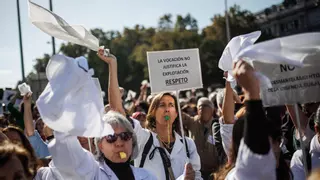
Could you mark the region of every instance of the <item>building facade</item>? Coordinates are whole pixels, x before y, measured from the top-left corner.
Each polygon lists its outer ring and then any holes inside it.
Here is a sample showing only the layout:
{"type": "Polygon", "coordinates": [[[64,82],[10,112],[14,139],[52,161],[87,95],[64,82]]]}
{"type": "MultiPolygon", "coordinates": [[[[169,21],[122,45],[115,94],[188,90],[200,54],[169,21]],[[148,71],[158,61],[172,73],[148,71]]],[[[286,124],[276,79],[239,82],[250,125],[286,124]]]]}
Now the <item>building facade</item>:
{"type": "Polygon", "coordinates": [[[308,32],[313,32],[320,31],[320,0],[296,0],[296,3],[286,6],[282,4],[274,5],[259,12],[255,13],[256,17],[256,21],[260,27],[263,32],[274,37],[278,37],[290,35],[299,33],[308,32]]]}

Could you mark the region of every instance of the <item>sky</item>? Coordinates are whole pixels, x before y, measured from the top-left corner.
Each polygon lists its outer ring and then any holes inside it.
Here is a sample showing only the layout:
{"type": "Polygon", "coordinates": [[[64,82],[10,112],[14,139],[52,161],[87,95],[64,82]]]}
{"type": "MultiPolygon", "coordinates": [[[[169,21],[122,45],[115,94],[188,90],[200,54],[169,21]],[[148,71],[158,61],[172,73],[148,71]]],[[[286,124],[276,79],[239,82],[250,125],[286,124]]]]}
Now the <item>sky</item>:
{"type": "MultiPolygon", "coordinates": [[[[129,0],[52,0],[53,4],[53,11],[64,19],[70,24],[80,24],[89,29],[96,28],[101,28],[105,31],[110,30],[117,30],[122,32],[124,27],[133,27],[138,24],[148,27],[156,27],[159,19],[163,14],[171,13],[174,17],[178,14],[185,16],[189,12],[198,22],[198,27],[203,28],[211,24],[211,18],[216,14],[224,13],[224,0],[129,0]]],[[[22,79],[21,70],[17,10],[16,0],[0,0],[0,22],[1,26],[0,31],[0,88],[10,87],[14,88],[17,82],[22,79]]],[[[51,37],[32,25],[28,18],[28,11],[27,0],[20,0],[20,9],[23,49],[24,64],[26,77],[32,70],[36,58],[42,57],[44,53],[52,54],[51,37]]],[[[259,11],[274,4],[282,3],[282,0],[228,0],[228,7],[236,4],[240,5],[242,9],[246,9],[255,12],[259,11]]],[[[49,0],[31,0],[34,2],[48,9],[49,9],[49,0]]],[[[65,41],[56,40],[56,51],[58,51],[61,43],[65,41]]]]}

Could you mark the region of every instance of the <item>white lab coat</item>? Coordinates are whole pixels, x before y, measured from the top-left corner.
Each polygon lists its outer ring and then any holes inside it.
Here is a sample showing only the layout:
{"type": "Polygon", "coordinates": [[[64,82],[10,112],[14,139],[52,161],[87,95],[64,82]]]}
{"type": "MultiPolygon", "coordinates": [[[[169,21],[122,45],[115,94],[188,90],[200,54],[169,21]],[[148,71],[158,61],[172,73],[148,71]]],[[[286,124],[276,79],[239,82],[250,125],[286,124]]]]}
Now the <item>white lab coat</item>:
{"type": "Polygon", "coordinates": [[[42,167],[39,169],[38,170],[36,175],[34,179],[35,180],[63,180],[63,178],[60,174],[58,169],[54,166],[54,165],[52,160],[49,164],[49,167],[42,167]]]}
{"type": "MultiPolygon", "coordinates": [[[[294,180],[305,180],[306,178],[304,170],[302,149],[301,151],[301,149],[295,152],[293,156],[290,164],[291,170],[293,174],[294,178],[294,180]]],[[[310,145],[310,149],[309,153],[311,154],[311,168],[314,169],[319,168],[320,166],[320,144],[318,140],[318,135],[315,135],[312,139],[310,145]]]]}
{"type": "MultiPolygon", "coordinates": [[[[184,149],[184,145],[182,141],[181,143],[182,138],[179,134],[175,133],[175,137],[176,137],[174,145],[171,154],[166,150],[167,155],[170,159],[173,172],[175,178],[180,180],[184,179],[184,174],[185,164],[187,163],[188,159],[184,149]]],[[[144,168],[154,174],[160,180],[164,180],[166,179],[164,167],[162,161],[160,154],[158,150],[155,151],[154,157],[150,161],[149,156],[154,147],[160,147],[160,144],[156,134],[152,132],[153,140],[153,144],[147,156],[144,164],[144,168]]],[[[144,147],[150,135],[150,131],[142,128],[138,120],[134,120],[134,130],[137,136],[139,147],[139,152],[138,156],[134,161],[135,167],[139,167],[144,147]]],[[[200,169],[201,169],[200,158],[197,151],[194,141],[191,139],[186,137],[186,143],[188,143],[188,147],[190,155],[189,163],[191,163],[196,175],[195,176],[195,180],[202,180],[200,169]]]]}
{"type": "Polygon", "coordinates": [[[234,124],[227,124],[223,123],[223,119],[221,118],[219,119],[220,127],[220,132],[222,141],[222,145],[225,152],[228,157],[230,157],[230,153],[232,141],[232,136],[233,128],[234,124]]]}
{"type": "MultiPolygon", "coordinates": [[[[230,170],[225,179],[228,180],[233,180],[237,179],[242,180],[242,179],[251,180],[271,180],[276,179],[276,163],[273,151],[270,149],[268,155],[261,155],[253,153],[247,145],[246,145],[242,139],[241,141],[238,153],[235,167],[231,170],[230,170]]],[[[220,130],[222,141],[223,147],[227,155],[230,156],[230,154],[232,143],[232,135],[234,124],[224,124],[221,117],[219,121],[220,125],[220,130]]]]}
{"type": "MultiPolygon", "coordinates": [[[[49,143],[48,147],[50,152],[52,156],[52,160],[56,169],[58,170],[63,180],[118,180],[117,176],[113,172],[104,162],[100,162],[96,161],[93,155],[89,152],[82,148],[77,138],[77,137],[61,133],[55,132],[55,139],[49,143]]],[[[134,176],[136,180],[156,180],[156,177],[144,169],[138,168],[131,166],[134,176]]],[[[41,173],[46,177],[51,173],[50,170],[43,170],[49,172],[41,173]]],[[[48,179],[54,179],[52,178],[46,178],[48,179]]]]}
{"type": "Polygon", "coordinates": [[[248,180],[276,180],[276,163],[275,159],[274,154],[271,148],[270,147],[269,153],[265,155],[261,155],[253,153],[247,145],[245,144],[243,139],[242,138],[240,145],[238,154],[235,167],[228,173],[225,179],[228,180],[243,180],[241,179],[248,180]]]}

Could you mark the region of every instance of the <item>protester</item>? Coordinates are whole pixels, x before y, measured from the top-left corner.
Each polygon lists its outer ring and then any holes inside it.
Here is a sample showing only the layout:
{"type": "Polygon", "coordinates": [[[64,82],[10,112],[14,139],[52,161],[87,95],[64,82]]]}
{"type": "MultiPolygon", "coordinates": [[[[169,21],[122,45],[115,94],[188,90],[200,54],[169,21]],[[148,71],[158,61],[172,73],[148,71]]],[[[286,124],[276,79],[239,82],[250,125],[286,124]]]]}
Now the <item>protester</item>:
{"type": "Polygon", "coordinates": [[[29,159],[30,163],[30,166],[34,173],[35,172],[36,172],[39,167],[40,163],[39,160],[36,156],[35,152],[27,138],[22,131],[22,130],[17,127],[12,126],[8,126],[8,127],[2,130],[2,131],[9,139],[12,143],[20,145],[27,151],[30,157],[29,159]]]}
{"type": "Polygon", "coordinates": [[[220,126],[215,126],[218,124],[218,120],[213,118],[214,111],[214,107],[212,102],[207,98],[203,97],[198,100],[197,107],[198,110],[197,115],[193,118],[184,113],[183,122],[184,126],[186,127],[190,134],[190,136],[194,141],[200,156],[201,164],[201,173],[204,180],[212,179],[211,175],[218,170],[219,166],[225,163],[225,154],[222,147],[221,141],[220,130],[220,126]]]}
{"type": "Polygon", "coordinates": [[[34,176],[35,172],[33,168],[29,168],[32,167],[32,161],[29,152],[22,147],[16,144],[11,143],[7,141],[4,141],[0,146],[0,179],[5,180],[16,180],[20,179],[25,180],[32,180],[34,176]]]}
{"type": "MultiPolygon", "coordinates": [[[[8,111],[11,113],[11,117],[12,115],[15,119],[16,125],[23,130],[24,130],[23,113],[24,109],[23,105],[20,105],[20,109],[19,110],[14,107],[15,102],[19,95],[17,92],[12,98],[7,106],[8,111]]],[[[34,107],[34,104],[33,105],[34,107]]]]}
{"type": "MultiPolygon", "coordinates": [[[[134,130],[137,136],[139,149],[138,157],[134,161],[135,167],[142,167],[148,170],[152,173],[156,175],[157,179],[183,179],[201,179],[200,166],[200,159],[193,140],[185,138],[189,151],[189,158],[187,155],[184,150],[184,146],[182,142],[182,137],[176,132],[179,132],[179,123],[177,101],[175,96],[169,93],[162,93],[154,97],[149,109],[147,116],[148,126],[148,130],[142,128],[137,120],[133,120],[134,126],[134,130]],[[191,164],[186,165],[188,158],[191,164]],[[168,120],[165,120],[165,115],[168,120]],[[148,144],[149,148],[146,147],[148,144]]],[[[117,76],[117,65],[115,60],[104,56],[103,50],[99,50],[98,54],[101,59],[108,63],[111,70],[109,70],[109,99],[111,108],[125,115],[125,113],[120,98],[121,98],[117,76]]]]}
{"type": "MultiPolygon", "coordinates": [[[[37,155],[37,157],[42,158],[49,156],[50,154],[48,150],[47,144],[44,142],[39,133],[37,130],[35,130],[33,122],[33,115],[31,109],[31,94],[26,94],[23,98],[24,111],[23,120],[24,118],[24,123],[26,134],[31,144],[37,155]]],[[[52,130],[48,135],[49,141],[52,136],[53,139],[53,135],[52,130]]],[[[41,125],[42,133],[43,135],[43,127],[44,125],[41,125]]],[[[39,122],[40,121],[43,123],[41,119],[37,121],[39,122]]]]}
{"type": "MultiPolygon", "coordinates": [[[[130,166],[129,162],[137,156],[138,150],[138,143],[131,124],[126,117],[114,111],[109,111],[103,118],[103,122],[107,127],[107,124],[111,125],[114,131],[114,134],[106,135],[105,136],[96,138],[96,147],[99,152],[99,157],[96,161],[94,155],[82,148],[76,136],[55,131],[55,141],[52,141],[49,145],[49,150],[52,155],[52,160],[54,167],[58,169],[60,175],[65,179],[89,179],[87,180],[98,179],[157,179],[146,170],[130,166]]],[[[110,78],[117,73],[117,68],[116,59],[113,57],[107,57],[104,59],[109,65],[110,78]]],[[[118,84],[116,90],[118,99],[117,104],[118,102],[122,108],[121,96],[118,84]]],[[[117,109],[112,107],[112,100],[110,99],[111,108],[116,111],[117,109]]],[[[114,82],[113,81],[109,81],[111,87],[114,82]]],[[[49,177],[44,172],[44,176],[49,177]]],[[[108,94],[110,95],[110,90],[108,94]]]]}
{"type": "Polygon", "coordinates": [[[109,111],[104,117],[105,123],[111,124],[115,132],[115,134],[99,138],[97,138],[96,143],[100,155],[98,161],[96,161],[93,155],[89,152],[83,149],[76,137],[63,133],[55,132],[55,136],[56,140],[51,144],[49,149],[52,155],[53,162],[55,166],[59,171],[61,175],[64,179],[85,179],[89,180],[96,179],[147,179],[157,179],[144,169],[137,168],[130,166],[129,161],[137,156],[138,150],[137,141],[130,123],[125,117],[113,111],[109,111]],[[125,157],[121,157],[121,152],[126,154],[125,157]]]}
{"type": "MultiPolygon", "coordinates": [[[[238,149],[236,162],[231,162],[233,158],[228,153],[229,163],[235,163],[234,168],[231,169],[224,178],[218,178],[221,179],[267,179],[269,180],[276,179],[276,163],[274,155],[271,150],[271,146],[269,140],[268,128],[258,128],[261,127],[267,127],[267,120],[263,110],[262,104],[259,93],[259,83],[254,74],[253,68],[247,63],[243,61],[239,61],[234,65],[233,73],[238,82],[243,88],[245,96],[247,111],[244,123],[244,134],[240,141],[239,149],[238,149]]],[[[240,138],[236,133],[234,137],[240,138]]],[[[231,120],[235,119],[232,116],[231,120]]],[[[230,98],[232,102],[232,97],[230,98]]]]}
{"type": "Polygon", "coordinates": [[[320,133],[320,105],[315,116],[314,123],[315,123],[314,127],[316,134],[312,139],[310,144],[311,145],[307,147],[305,151],[306,155],[307,164],[304,164],[303,157],[303,152],[302,154],[303,149],[297,150],[294,154],[292,158],[290,166],[296,180],[297,179],[306,179],[306,173],[308,174],[314,169],[320,168],[320,160],[319,162],[320,154],[320,139],[319,141],[320,133]],[[303,167],[307,167],[308,171],[309,172],[305,172],[305,168],[303,167]]]}
{"type": "Polygon", "coordinates": [[[146,118],[146,114],[143,112],[137,112],[133,113],[131,117],[139,121],[142,128],[145,128],[147,124],[146,118]]]}

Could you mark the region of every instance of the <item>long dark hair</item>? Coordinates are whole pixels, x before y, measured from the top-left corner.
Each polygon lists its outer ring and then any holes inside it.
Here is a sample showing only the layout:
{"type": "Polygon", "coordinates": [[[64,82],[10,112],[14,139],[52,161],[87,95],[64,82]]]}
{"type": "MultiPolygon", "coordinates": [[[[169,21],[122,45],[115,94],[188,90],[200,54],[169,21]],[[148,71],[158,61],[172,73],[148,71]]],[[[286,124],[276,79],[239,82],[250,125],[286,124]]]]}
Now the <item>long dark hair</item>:
{"type": "Polygon", "coordinates": [[[7,133],[11,131],[16,132],[19,136],[21,140],[21,142],[13,142],[20,145],[25,149],[27,150],[30,155],[30,161],[32,165],[31,166],[33,167],[31,167],[35,172],[40,168],[40,164],[41,164],[40,160],[36,157],[35,152],[26,136],[25,136],[23,132],[20,128],[13,126],[8,126],[8,127],[3,129],[2,131],[3,133],[7,133]]]}
{"type": "Polygon", "coordinates": [[[30,154],[26,149],[16,144],[12,143],[11,143],[8,141],[4,141],[4,142],[0,144],[0,167],[1,167],[7,163],[9,161],[10,161],[13,156],[17,156],[17,157],[20,161],[23,167],[25,176],[29,179],[29,178],[33,178],[35,176],[36,172],[34,169],[30,168],[31,159],[30,154]]]}
{"type": "MultiPolygon", "coordinates": [[[[161,93],[157,95],[154,97],[152,102],[149,107],[148,113],[146,119],[148,123],[147,124],[147,129],[152,130],[150,131],[155,131],[156,125],[155,113],[158,108],[160,104],[161,99],[165,96],[169,96],[173,98],[174,99],[176,112],[178,113],[178,104],[176,96],[174,94],[167,92],[163,93],[161,93]]],[[[181,135],[180,130],[179,117],[179,113],[178,115],[174,122],[173,123],[172,127],[172,131],[176,131],[177,133],[181,135]]]]}
{"type": "Polygon", "coordinates": [[[243,117],[239,117],[241,118],[237,120],[234,125],[232,133],[232,142],[231,147],[228,158],[228,162],[215,174],[215,179],[220,180],[224,180],[230,171],[231,170],[235,167],[236,159],[237,159],[238,151],[240,146],[241,140],[243,136],[244,126],[244,119],[243,117]]]}

